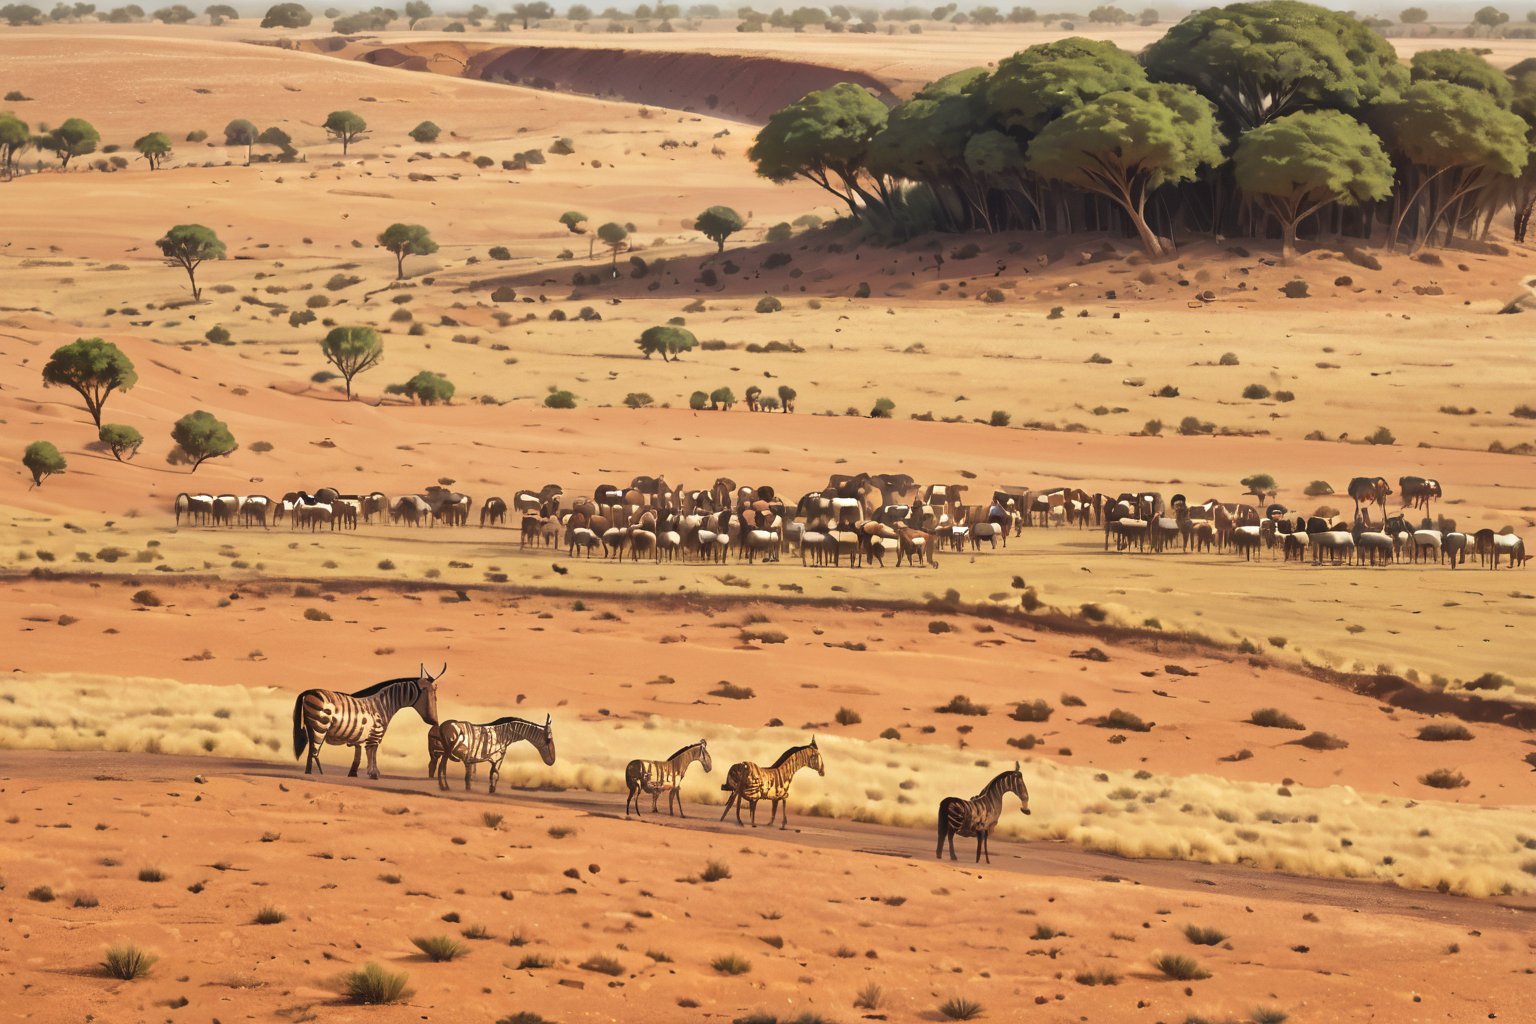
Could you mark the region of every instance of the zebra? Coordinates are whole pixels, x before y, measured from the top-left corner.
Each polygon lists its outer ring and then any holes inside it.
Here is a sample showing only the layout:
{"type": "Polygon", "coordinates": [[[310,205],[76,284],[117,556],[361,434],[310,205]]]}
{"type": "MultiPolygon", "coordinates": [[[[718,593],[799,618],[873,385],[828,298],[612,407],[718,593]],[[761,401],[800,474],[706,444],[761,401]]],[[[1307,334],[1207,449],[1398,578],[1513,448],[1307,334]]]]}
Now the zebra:
{"type": "Polygon", "coordinates": [[[634,759],[626,767],[626,782],[629,793],[626,803],[626,818],[632,801],[637,816],[641,814],[640,797],[643,792],[653,796],[653,813],[658,813],[659,795],[664,792],[668,795],[670,815],[675,800],[678,816],[686,817],[682,810],[680,788],[684,775],[695,761],[700,762],[705,773],[712,773],[712,759],[705,739],[684,747],[664,761],[634,759]]]}
{"type": "Polygon", "coordinates": [[[801,768],[808,767],[825,777],[824,764],[814,737],[809,744],[787,749],[771,767],[765,768],[750,762],[740,762],[732,765],[727,774],[727,781],[720,789],[731,793],[721,817],[722,822],[734,804],[738,825],[742,825],[741,814],[743,800],[750,804],[752,827],[756,827],[755,816],[758,800],[771,799],[770,827],[781,803],[785,806],[780,829],[787,827],[787,796],[794,774],[801,768]]]}
{"type": "Polygon", "coordinates": [[[552,731],[552,717],[548,715],[543,726],[510,715],[488,723],[478,724],[449,719],[428,731],[429,777],[436,777],[442,790],[448,790],[447,773],[448,762],[455,759],[465,764],[465,790],[471,789],[476,763],[490,762],[489,793],[495,794],[502,761],[511,745],[524,740],[536,747],[546,765],[554,765],[556,754],[552,731]]]}
{"type": "Polygon", "coordinates": [[[356,777],[364,748],[368,755],[368,777],[377,780],[379,776],[376,760],[376,751],[393,716],[406,707],[412,707],[429,726],[437,723],[437,681],[446,669],[446,662],[436,677],[421,666],[418,677],[405,677],[383,681],[349,695],[318,688],[304,691],[296,698],[293,715],[295,758],[303,756],[308,748],[305,775],[322,770],[319,758],[320,749],[327,743],[352,746],[356,752],[348,777],[356,777]]]}
{"type": "Polygon", "coordinates": [[[1016,761],[1014,769],[1003,772],[992,779],[979,795],[969,800],[956,797],[948,797],[941,801],[938,814],[938,841],[936,858],[942,859],[944,844],[948,840],[951,860],[955,860],[954,835],[977,838],[977,863],[985,856],[990,865],[989,836],[1000,818],[1004,796],[1010,792],[1019,797],[1024,815],[1030,815],[1029,797],[1020,769],[1020,764],[1016,761]]]}

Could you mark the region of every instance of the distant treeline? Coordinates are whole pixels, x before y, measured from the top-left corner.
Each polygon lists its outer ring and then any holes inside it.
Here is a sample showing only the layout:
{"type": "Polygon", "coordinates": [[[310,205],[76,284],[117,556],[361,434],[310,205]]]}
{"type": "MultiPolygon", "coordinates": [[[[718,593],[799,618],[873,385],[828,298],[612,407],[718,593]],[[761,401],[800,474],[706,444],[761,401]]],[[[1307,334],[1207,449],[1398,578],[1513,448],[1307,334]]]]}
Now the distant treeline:
{"type": "Polygon", "coordinates": [[[1486,237],[1497,215],[1512,208],[1516,241],[1524,241],[1536,196],[1536,167],[1530,159],[1536,114],[1536,58],[1500,73],[1475,50],[1421,51],[1405,66],[1385,38],[1353,16],[1294,0],[1265,0],[1197,11],[1136,56],[1106,42],[1072,37],[1028,48],[988,68],[969,68],[934,82],[891,110],[862,87],[846,83],[810,94],[771,117],[749,152],[760,174],[779,182],[802,177],[825,189],[874,235],[901,238],[928,231],[1123,231],[1136,234],[1149,254],[1166,255],[1181,235],[1280,237],[1288,256],[1299,231],[1423,247],[1486,237]]]}

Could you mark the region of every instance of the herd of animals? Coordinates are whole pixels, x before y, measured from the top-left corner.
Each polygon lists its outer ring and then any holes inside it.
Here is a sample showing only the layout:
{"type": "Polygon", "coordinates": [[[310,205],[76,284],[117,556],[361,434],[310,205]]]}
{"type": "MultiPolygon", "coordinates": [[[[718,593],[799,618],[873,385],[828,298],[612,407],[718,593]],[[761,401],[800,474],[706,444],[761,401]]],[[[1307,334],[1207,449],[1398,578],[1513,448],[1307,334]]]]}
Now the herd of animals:
{"type": "MultiPolygon", "coordinates": [[[[386,680],[350,694],[320,688],[304,690],[296,699],[292,718],[295,759],[307,756],[305,774],[321,772],[320,751],[326,744],[352,747],[355,755],[348,775],[355,778],[366,751],[368,778],[378,780],[377,750],[394,715],[407,708],[415,710],[428,727],[429,774],[446,791],[449,762],[464,764],[466,791],[472,788],[477,764],[489,764],[488,793],[495,794],[503,760],[512,746],[526,740],[550,767],[557,761],[551,716],[542,724],[510,716],[482,724],[438,717],[438,683],[448,665],[433,675],[422,664],[417,675],[386,680]]],[[[769,767],[746,761],[731,764],[720,790],[729,793],[721,821],[734,809],[740,826],[745,805],[755,828],[758,802],[770,801],[769,827],[778,817],[781,829],[787,828],[787,802],[793,777],[804,768],[825,776],[825,762],[814,736],[809,743],[789,748],[769,767]]],[[[1028,793],[1018,761],[1013,769],[1000,773],[974,798],[945,797],[938,810],[938,857],[942,856],[946,839],[954,860],[954,835],[977,839],[976,860],[990,862],[988,838],[1000,819],[1005,794],[1016,794],[1025,815],[1030,813],[1028,793]]],[[[634,759],[625,766],[626,815],[642,816],[641,799],[649,794],[656,814],[661,795],[667,796],[669,813],[684,817],[680,788],[689,767],[698,762],[706,774],[714,768],[706,740],[700,739],[663,760],[634,759]]]]}
{"type": "MultiPolygon", "coordinates": [[[[721,477],[705,490],[670,486],[662,477],[637,476],[626,486],[602,484],[590,496],[570,496],[557,484],[485,499],[477,508],[480,527],[499,528],[518,521],[520,546],[564,549],[571,556],[664,560],[774,562],[797,555],[803,564],[849,566],[900,564],[936,566],[939,551],[996,549],[1027,527],[1103,528],[1105,551],[1230,551],[1247,559],[1280,553],[1287,560],[1378,565],[1401,561],[1458,565],[1474,554],[1484,567],[1522,566],[1529,560],[1523,540],[1508,529],[1456,530],[1454,522],[1430,517],[1432,502],[1444,495],[1437,479],[1402,476],[1395,491],[1384,477],[1354,477],[1346,490],[1355,507],[1352,521],[1340,521],[1337,515],[1299,515],[1279,504],[1189,500],[1145,490],[1112,496],[1065,485],[1043,488],[999,486],[982,502],[967,501],[967,484],[918,484],[907,474],[832,475],[826,486],[789,501],[769,486],[742,486],[721,477]],[[1388,510],[1392,495],[1400,495],[1400,510],[1388,510]]],[[[277,501],[262,495],[177,495],[174,508],[177,524],[269,527],[287,521],[291,529],[352,529],[377,522],[413,526],[468,526],[476,506],[469,495],[434,485],[423,492],[391,499],[381,492],[347,494],[330,487],[290,492],[277,501]]]]}

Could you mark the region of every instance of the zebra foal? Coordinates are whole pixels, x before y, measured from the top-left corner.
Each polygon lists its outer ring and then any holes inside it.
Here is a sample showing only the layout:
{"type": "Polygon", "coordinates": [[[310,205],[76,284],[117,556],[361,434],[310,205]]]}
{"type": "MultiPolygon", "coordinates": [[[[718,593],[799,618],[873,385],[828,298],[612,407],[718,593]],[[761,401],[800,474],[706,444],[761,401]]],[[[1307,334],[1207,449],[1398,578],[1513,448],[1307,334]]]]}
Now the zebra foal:
{"type": "Polygon", "coordinates": [[[367,777],[377,780],[379,776],[376,760],[377,749],[392,718],[406,707],[413,708],[429,726],[437,723],[437,681],[446,669],[445,665],[435,677],[421,665],[418,676],[388,680],[349,694],[318,688],[304,691],[296,698],[293,715],[293,732],[295,759],[308,754],[305,773],[323,772],[318,757],[324,744],[352,746],[356,753],[348,777],[355,777],[365,748],[368,756],[367,777]]]}
{"type": "Polygon", "coordinates": [[[1028,791],[1024,783],[1018,761],[1014,769],[1001,773],[992,779],[979,795],[969,800],[951,796],[941,801],[938,816],[938,840],[936,858],[942,859],[945,842],[948,841],[951,860],[957,860],[954,845],[954,835],[977,838],[976,862],[980,863],[984,855],[990,865],[989,836],[1000,819],[1004,795],[1012,793],[1020,799],[1023,814],[1030,815],[1028,791]]]}
{"type": "Polygon", "coordinates": [[[712,760],[705,739],[684,747],[664,761],[634,759],[626,766],[626,783],[628,791],[626,802],[626,818],[632,802],[637,816],[641,814],[640,799],[642,792],[653,796],[653,813],[658,813],[659,795],[664,792],[668,795],[670,815],[675,801],[678,815],[686,817],[682,810],[680,787],[688,768],[697,760],[706,774],[712,772],[712,760]]]}
{"type": "Polygon", "coordinates": [[[475,764],[483,762],[490,762],[489,794],[495,793],[503,760],[510,746],[525,740],[537,749],[546,765],[554,765],[556,758],[551,716],[547,716],[543,726],[510,715],[488,723],[478,724],[455,720],[444,721],[430,729],[428,735],[429,777],[436,777],[442,790],[448,790],[447,769],[449,761],[461,761],[465,766],[465,790],[471,790],[475,764]]]}
{"type": "Polygon", "coordinates": [[[781,829],[787,827],[787,796],[795,773],[802,768],[811,768],[821,776],[825,775],[824,764],[814,738],[810,744],[787,749],[772,766],[766,768],[750,762],[737,762],[728,770],[727,781],[720,789],[731,793],[721,817],[722,822],[734,804],[738,825],[742,825],[742,802],[749,803],[751,810],[751,825],[756,828],[755,818],[757,802],[762,799],[770,799],[771,805],[769,827],[782,804],[783,810],[781,829]]]}

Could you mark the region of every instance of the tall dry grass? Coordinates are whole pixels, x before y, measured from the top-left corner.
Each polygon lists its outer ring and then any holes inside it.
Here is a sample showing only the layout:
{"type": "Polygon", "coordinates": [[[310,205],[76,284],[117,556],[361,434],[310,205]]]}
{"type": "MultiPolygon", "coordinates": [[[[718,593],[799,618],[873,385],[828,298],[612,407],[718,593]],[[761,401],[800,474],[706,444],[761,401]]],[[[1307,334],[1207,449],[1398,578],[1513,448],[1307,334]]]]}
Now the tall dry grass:
{"type": "MultiPolygon", "coordinates": [[[[1058,840],[1120,855],[1254,866],[1316,876],[1369,879],[1415,888],[1437,888],[1472,896],[1536,891],[1536,877],[1521,868],[1531,857],[1520,839],[1536,835],[1536,808],[1480,807],[1359,793],[1351,787],[1291,788],[1291,797],[1280,796],[1273,785],[1197,775],[1138,780],[1129,772],[1109,772],[1102,782],[1094,769],[1039,759],[1024,764],[1034,815],[1025,817],[1010,800],[996,835],[1023,840],[1058,840]]],[[[291,764],[291,693],[271,689],[190,685],[171,680],[74,675],[12,676],[0,685],[0,747],[23,749],[114,750],[258,758],[291,764]]],[[[1016,754],[995,754],[991,765],[977,766],[988,752],[823,735],[817,738],[829,769],[824,779],[804,772],[795,786],[790,813],[928,829],[943,796],[975,794],[997,772],[1012,765],[1016,754]]],[[[795,729],[748,729],[675,719],[581,721],[557,716],[554,727],[561,760],[545,768],[530,748],[513,753],[504,765],[503,784],[622,792],[624,766],[632,757],[658,757],[704,736],[720,762],[713,775],[691,771],[683,789],[688,803],[721,804],[725,769],[735,760],[771,763],[786,747],[810,739],[795,729]]],[[[425,727],[407,710],[395,723],[379,753],[382,771],[404,775],[425,775],[425,727]]],[[[454,714],[473,720],[494,718],[497,711],[464,706],[454,714]]],[[[326,761],[339,766],[349,757],[340,747],[325,750],[326,761]]]]}

